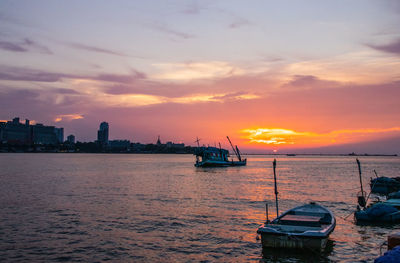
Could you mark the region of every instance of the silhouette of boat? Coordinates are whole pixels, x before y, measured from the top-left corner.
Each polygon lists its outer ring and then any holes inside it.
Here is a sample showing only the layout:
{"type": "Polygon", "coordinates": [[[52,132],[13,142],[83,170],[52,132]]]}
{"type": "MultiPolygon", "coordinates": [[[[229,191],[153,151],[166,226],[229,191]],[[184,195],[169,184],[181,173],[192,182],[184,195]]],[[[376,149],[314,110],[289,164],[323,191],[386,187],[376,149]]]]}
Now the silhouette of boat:
{"type": "MultiPolygon", "coordinates": [[[[234,148],[228,136],[227,137],[230,143],[234,152],[238,159],[237,161],[232,160],[234,159],[229,160],[230,154],[229,156],[229,151],[220,147],[219,148],[215,147],[202,147],[198,146],[194,154],[196,157],[196,162],[194,165],[197,167],[217,167],[240,166],[245,166],[247,163],[247,159],[243,159],[237,146],[234,148]]],[[[197,143],[199,143],[199,139],[197,139],[197,143]]]]}

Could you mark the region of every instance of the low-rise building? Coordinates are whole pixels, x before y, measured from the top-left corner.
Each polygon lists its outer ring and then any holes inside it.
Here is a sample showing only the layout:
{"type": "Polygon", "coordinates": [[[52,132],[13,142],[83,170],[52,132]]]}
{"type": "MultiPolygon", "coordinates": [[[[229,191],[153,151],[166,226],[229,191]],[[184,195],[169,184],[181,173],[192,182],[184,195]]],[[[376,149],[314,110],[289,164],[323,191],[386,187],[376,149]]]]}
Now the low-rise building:
{"type": "Polygon", "coordinates": [[[166,143],[166,147],[169,148],[178,148],[182,149],[186,146],[185,145],[184,143],[174,143],[169,141],[169,142],[166,143]]]}
{"type": "Polygon", "coordinates": [[[71,136],[70,134],[67,138],[67,142],[71,144],[75,144],[75,136],[71,134],[71,136]]]}
{"type": "Polygon", "coordinates": [[[128,140],[110,140],[108,146],[108,148],[112,151],[130,151],[131,146],[131,142],[128,140]]]}

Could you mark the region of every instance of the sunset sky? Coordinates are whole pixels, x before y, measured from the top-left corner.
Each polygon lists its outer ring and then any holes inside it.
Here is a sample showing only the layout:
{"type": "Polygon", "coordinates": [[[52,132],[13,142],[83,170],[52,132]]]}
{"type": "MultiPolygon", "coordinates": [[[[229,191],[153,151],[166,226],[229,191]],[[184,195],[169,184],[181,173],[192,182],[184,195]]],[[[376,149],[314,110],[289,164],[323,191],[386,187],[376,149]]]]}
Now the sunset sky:
{"type": "Polygon", "coordinates": [[[95,141],[100,122],[107,121],[110,125],[110,139],[125,139],[145,143],[155,142],[159,134],[163,141],[183,142],[192,146],[197,136],[201,139],[201,143],[213,145],[220,142],[227,148],[226,134],[246,152],[316,152],[333,153],[353,151],[375,153],[400,153],[400,1],[393,0],[277,1],[206,1],[43,1],[1,0],[0,5],[0,120],[9,120],[15,117],[64,128],[65,135],[74,134],[79,141],[95,141]]]}

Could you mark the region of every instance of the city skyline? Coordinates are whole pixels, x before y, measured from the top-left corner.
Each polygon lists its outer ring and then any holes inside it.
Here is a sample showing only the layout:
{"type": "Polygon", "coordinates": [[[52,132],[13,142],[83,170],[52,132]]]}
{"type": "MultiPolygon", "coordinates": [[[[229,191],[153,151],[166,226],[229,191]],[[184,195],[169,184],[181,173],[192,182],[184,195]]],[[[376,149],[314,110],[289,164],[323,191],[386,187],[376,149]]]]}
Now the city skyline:
{"type": "MultiPolygon", "coordinates": [[[[27,146],[35,144],[49,144],[55,146],[60,145],[64,142],[68,144],[75,144],[75,135],[70,133],[64,141],[64,128],[60,127],[50,126],[27,119],[23,123],[18,116],[10,120],[0,120],[0,143],[15,145],[23,145],[27,146]],[[38,128],[45,134],[37,136],[29,135],[28,130],[38,128]],[[56,137],[59,138],[57,142],[54,141],[56,137]],[[46,138],[43,142],[39,140],[46,138]],[[7,134],[11,131],[12,134],[7,134]],[[49,133],[52,134],[49,138],[49,133]]],[[[398,142],[389,139],[385,141],[369,142],[369,148],[365,148],[362,144],[353,143],[353,144],[315,148],[284,149],[280,151],[273,149],[270,151],[260,151],[244,148],[243,154],[285,154],[289,153],[306,154],[329,155],[333,154],[344,155],[350,154],[361,155],[398,155],[397,151],[388,152],[384,150],[389,145],[400,148],[398,142]]],[[[148,142],[136,141],[124,138],[109,138],[109,124],[103,120],[98,126],[97,135],[97,139],[92,141],[81,141],[77,140],[76,143],[95,143],[100,146],[99,151],[103,148],[111,147],[110,149],[129,147],[136,145],[135,153],[140,153],[145,145],[167,146],[167,148],[173,147],[182,148],[186,146],[182,141],[165,140],[166,143],[162,143],[160,134],[156,137],[156,142],[152,141],[148,142]]],[[[230,149],[230,145],[224,142],[224,140],[204,143],[198,138],[193,142],[186,145],[195,148],[198,145],[205,147],[210,146],[219,147],[223,146],[223,148],[230,149]]]]}
{"type": "Polygon", "coordinates": [[[57,2],[40,0],[36,1],[1,1],[0,6],[0,119],[9,120],[16,116],[25,116],[37,122],[64,127],[66,135],[74,134],[79,141],[95,141],[99,123],[105,121],[110,124],[110,138],[125,139],[147,143],[154,142],[159,134],[167,140],[193,145],[197,135],[207,144],[222,143],[224,148],[229,148],[224,138],[227,134],[245,152],[300,152],[345,153],[355,151],[361,153],[400,153],[400,59],[400,4],[396,1],[273,1],[133,1],[75,1],[57,2]]]}

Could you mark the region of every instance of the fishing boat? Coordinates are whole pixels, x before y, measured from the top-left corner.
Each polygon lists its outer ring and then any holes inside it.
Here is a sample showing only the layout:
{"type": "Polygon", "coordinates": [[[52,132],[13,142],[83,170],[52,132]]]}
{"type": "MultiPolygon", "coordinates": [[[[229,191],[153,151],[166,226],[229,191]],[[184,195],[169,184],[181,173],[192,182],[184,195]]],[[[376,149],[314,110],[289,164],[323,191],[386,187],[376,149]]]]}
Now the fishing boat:
{"type": "MultiPolygon", "coordinates": [[[[227,135],[228,140],[231,145],[234,152],[238,159],[237,161],[233,159],[229,160],[230,154],[229,156],[229,151],[220,147],[219,148],[215,147],[201,147],[198,145],[197,149],[194,154],[196,157],[195,167],[217,167],[240,166],[245,166],[247,163],[247,159],[243,159],[239,150],[237,146],[233,148],[233,146],[228,136],[227,135]]],[[[197,143],[199,144],[199,139],[197,139],[197,143]]]]}
{"type": "Polygon", "coordinates": [[[357,209],[354,213],[354,217],[357,224],[389,224],[400,223],[400,199],[393,198],[387,200],[383,202],[377,202],[368,206],[367,205],[370,194],[367,196],[363,189],[362,178],[362,174],[360,160],[356,159],[358,165],[360,184],[361,191],[357,195],[358,202],[357,209]]]}
{"type": "Polygon", "coordinates": [[[287,211],[280,215],[278,211],[278,197],[275,168],[276,166],[276,159],[273,163],[274,170],[275,192],[276,200],[277,218],[270,222],[268,219],[268,205],[267,208],[267,220],[263,225],[258,228],[257,233],[261,235],[262,246],[266,248],[272,247],[275,248],[303,248],[320,250],[325,248],[329,237],[336,225],[336,221],[332,212],[326,208],[313,202],[296,207],[287,211]]]}
{"type": "Polygon", "coordinates": [[[400,177],[397,177],[393,178],[381,176],[382,177],[371,178],[370,182],[371,192],[374,193],[386,195],[393,192],[400,190],[400,177]]]}

